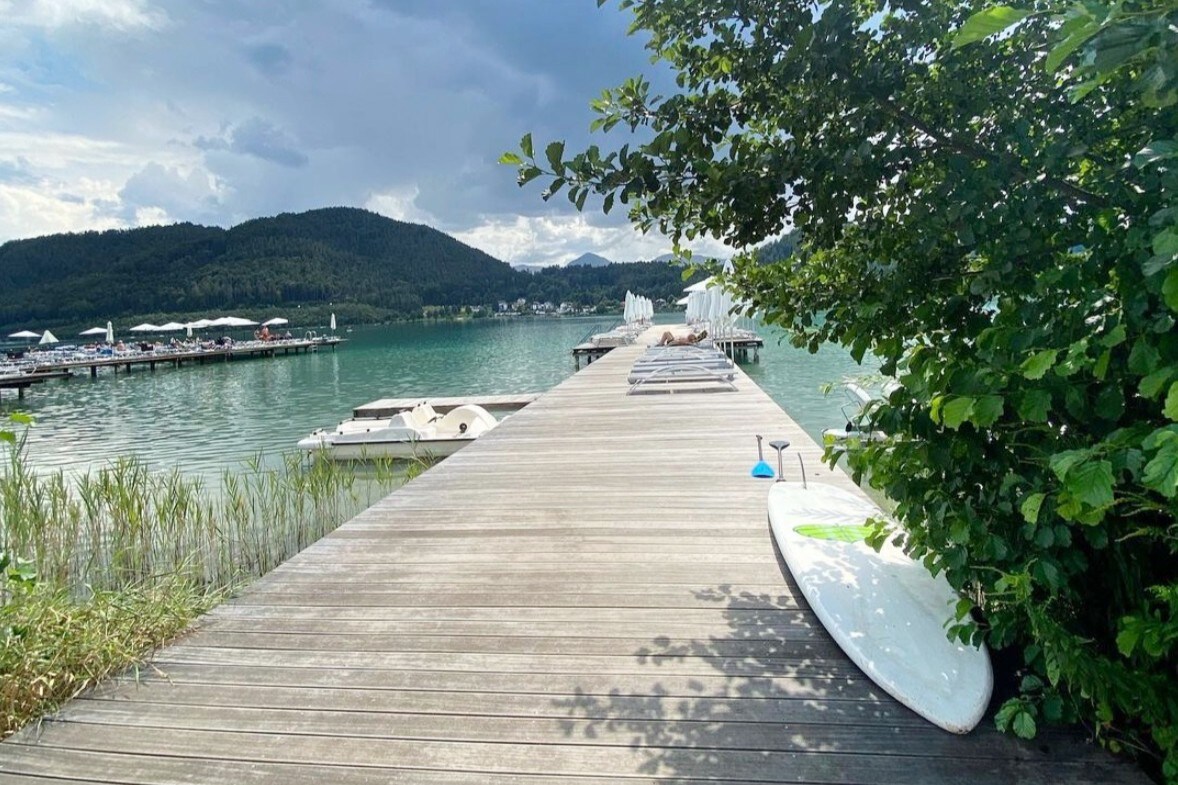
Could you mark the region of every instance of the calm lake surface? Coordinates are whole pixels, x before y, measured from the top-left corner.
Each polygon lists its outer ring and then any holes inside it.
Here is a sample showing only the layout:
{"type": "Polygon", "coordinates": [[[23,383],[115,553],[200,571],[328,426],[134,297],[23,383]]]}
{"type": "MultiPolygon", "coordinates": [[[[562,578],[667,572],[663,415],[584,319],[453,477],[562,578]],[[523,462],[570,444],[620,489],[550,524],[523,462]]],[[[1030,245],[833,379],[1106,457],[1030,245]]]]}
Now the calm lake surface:
{"type": "MultiPolygon", "coordinates": [[[[97,380],[83,374],[66,382],[51,382],[31,388],[18,407],[36,418],[28,443],[29,460],[41,471],[61,469],[72,475],[103,466],[117,455],[136,455],[154,469],[180,468],[186,473],[213,479],[260,454],[271,463],[312,430],[349,417],[353,407],[383,397],[511,393],[545,391],[575,372],[571,349],[589,333],[610,326],[608,319],[519,319],[355,327],[341,348],[312,354],[148,371],[141,367],[129,374],[102,369],[97,380]]],[[[743,369],[816,439],[823,428],[841,425],[843,397],[839,390],[824,396],[821,385],[867,372],[838,347],[828,347],[814,356],[780,341],[779,331],[761,328],[766,344],[758,364],[746,363],[743,369]]],[[[18,408],[14,392],[5,391],[0,411],[9,412],[18,408]]],[[[655,321],[681,324],[682,315],[666,314],[655,321]]]]}

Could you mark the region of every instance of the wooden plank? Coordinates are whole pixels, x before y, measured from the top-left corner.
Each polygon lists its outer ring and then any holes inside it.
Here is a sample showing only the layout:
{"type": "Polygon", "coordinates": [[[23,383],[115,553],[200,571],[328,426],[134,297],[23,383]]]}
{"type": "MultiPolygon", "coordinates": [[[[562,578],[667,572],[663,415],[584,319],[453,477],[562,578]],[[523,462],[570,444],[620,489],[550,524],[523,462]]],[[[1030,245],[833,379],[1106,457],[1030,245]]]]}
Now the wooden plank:
{"type": "Polygon", "coordinates": [[[387,497],[208,615],[191,635],[159,652],[138,677],[110,681],[61,709],[60,720],[22,732],[0,748],[0,780],[151,783],[239,782],[250,783],[369,782],[508,785],[639,783],[868,783],[1145,782],[1141,776],[1070,733],[1048,733],[1032,744],[998,734],[988,721],[967,737],[953,737],[925,723],[869,682],[836,648],[799,596],[772,543],[764,511],[769,484],[749,477],[758,433],[792,440],[812,479],[859,492],[845,475],[820,464],[821,449],[741,372],[731,394],[627,396],[626,376],[642,347],[615,350],[502,422],[496,429],[387,497]]]}

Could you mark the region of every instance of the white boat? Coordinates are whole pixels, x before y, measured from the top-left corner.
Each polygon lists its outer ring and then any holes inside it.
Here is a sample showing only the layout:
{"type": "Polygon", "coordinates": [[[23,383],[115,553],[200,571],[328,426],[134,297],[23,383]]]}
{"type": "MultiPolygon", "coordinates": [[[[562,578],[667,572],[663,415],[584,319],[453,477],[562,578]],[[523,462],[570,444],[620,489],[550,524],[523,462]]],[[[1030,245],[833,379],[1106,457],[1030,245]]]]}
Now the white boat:
{"type": "Polygon", "coordinates": [[[990,700],[994,680],[987,649],[948,639],[947,630],[959,598],[942,574],[935,576],[889,541],[878,552],[864,541],[867,519],[882,517],[881,511],[865,499],[829,484],[778,482],[769,490],[768,509],[773,537],[798,585],[819,620],[842,649],[876,684],[927,720],[953,733],[967,733],[981,720],[990,700]]]}
{"type": "Polygon", "coordinates": [[[297,443],[300,450],[320,453],[334,460],[354,460],[392,458],[410,458],[439,459],[450,455],[498,425],[494,416],[478,405],[469,404],[456,407],[444,415],[439,415],[428,402],[422,402],[412,409],[386,418],[354,418],[343,421],[333,429],[319,429],[297,443]]]}

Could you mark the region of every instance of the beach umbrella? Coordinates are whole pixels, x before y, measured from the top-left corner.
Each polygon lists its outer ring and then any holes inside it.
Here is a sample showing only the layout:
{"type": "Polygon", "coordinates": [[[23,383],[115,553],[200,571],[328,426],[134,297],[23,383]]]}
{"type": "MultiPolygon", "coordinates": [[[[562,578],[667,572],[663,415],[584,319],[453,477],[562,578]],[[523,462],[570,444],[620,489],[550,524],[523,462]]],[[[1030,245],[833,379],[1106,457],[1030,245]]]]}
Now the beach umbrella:
{"type": "Polygon", "coordinates": [[[240,317],[230,316],[226,316],[221,321],[225,326],[234,327],[240,327],[255,326],[259,323],[255,321],[240,317]]]}
{"type": "Polygon", "coordinates": [[[200,319],[187,323],[184,327],[191,329],[204,329],[208,327],[213,326],[213,322],[207,319],[200,319]]]}
{"type": "Polygon", "coordinates": [[[9,335],[10,338],[18,338],[33,339],[40,338],[42,334],[27,330],[23,330],[9,335]]]}
{"type": "Polygon", "coordinates": [[[158,328],[162,332],[180,331],[185,329],[185,325],[177,322],[168,322],[158,328]]]}
{"type": "Polygon", "coordinates": [[[336,318],[334,313],[331,313],[330,318],[330,328],[333,333],[336,329],[336,318]]]}
{"type": "Polygon", "coordinates": [[[114,340],[113,325],[111,321],[108,321],[106,325],[106,343],[110,344],[114,344],[114,340]]]}
{"type": "Polygon", "coordinates": [[[84,336],[90,336],[101,335],[105,336],[107,331],[105,327],[93,327],[95,328],[90,328],[79,333],[79,335],[84,336]]]}
{"type": "Polygon", "coordinates": [[[150,333],[159,332],[161,328],[159,326],[148,323],[143,323],[132,327],[128,329],[132,332],[139,332],[150,333]]]}
{"type": "Polygon", "coordinates": [[[262,323],[263,326],[275,326],[286,325],[290,322],[286,319],[281,317],[275,317],[262,323]]]}
{"type": "Polygon", "coordinates": [[[59,342],[58,339],[53,335],[51,331],[46,330],[39,340],[39,345],[45,345],[59,342]]]}

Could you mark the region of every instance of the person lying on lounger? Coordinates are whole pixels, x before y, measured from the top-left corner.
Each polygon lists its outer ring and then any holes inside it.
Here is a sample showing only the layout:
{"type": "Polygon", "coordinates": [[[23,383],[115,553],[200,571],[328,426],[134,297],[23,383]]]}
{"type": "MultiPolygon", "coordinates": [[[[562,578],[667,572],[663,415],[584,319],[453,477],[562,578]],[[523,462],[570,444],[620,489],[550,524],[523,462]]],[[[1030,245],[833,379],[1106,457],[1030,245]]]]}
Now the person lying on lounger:
{"type": "Polygon", "coordinates": [[[685,337],[681,338],[677,338],[669,331],[664,332],[657,345],[664,346],[689,346],[697,344],[708,336],[705,329],[698,334],[691,332],[685,337]]]}

